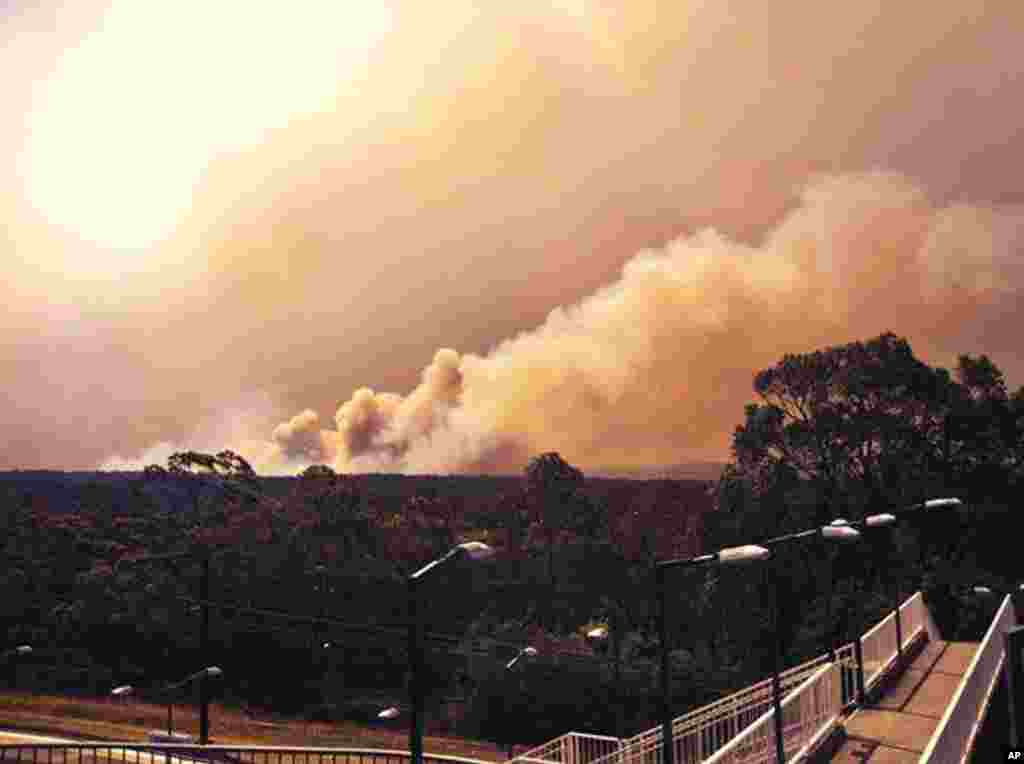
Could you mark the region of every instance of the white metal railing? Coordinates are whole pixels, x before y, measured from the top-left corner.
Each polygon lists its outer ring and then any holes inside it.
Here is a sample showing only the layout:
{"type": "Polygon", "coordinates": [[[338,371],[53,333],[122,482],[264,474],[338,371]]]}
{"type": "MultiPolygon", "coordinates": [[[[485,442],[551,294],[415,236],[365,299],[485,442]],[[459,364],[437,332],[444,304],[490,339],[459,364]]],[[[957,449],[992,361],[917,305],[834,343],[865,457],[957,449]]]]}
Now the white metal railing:
{"type": "MultiPolygon", "coordinates": [[[[680,764],[704,761],[771,709],[772,702],[770,678],[673,719],[674,760],[680,764]]],[[[587,738],[610,740],[615,739],[572,732],[564,735],[516,757],[516,761],[558,764],[658,764],[661,757],[662,737],[660,725],[622,740],[620,747],[610,748],[599,758],[589,758],[589,754],[600,749],[600,744],[586,745],[587,738]]],[[[892,664],[897,654],[894,614],[890,614],[862,637],[866,691],[882,677],[882,671],[892,664]]],[[[837,678],[835,690],[837,702],[842,707],[853,701],[856,694],[856,671],[854,643],[848,643],[836,649],[837,678]]],[[[931,620],[920,591],[900,605],[903,646],[909,644],[923,628],[930,633],[931,620]]],[[[784,697],[804,683],[811,675],[830,664],[828,653],[780,672],[781,693],[784,697]]]]}
{"type": "Polygon", "coordinates": [[[614,754],[621,748],[621,741],[617,737],[576,732],[570,732],[516,757],[515,761],[532,762],[541,762],[561,764],[587,764],[614,754]]]}
{"type": "MultiPolygon", "coordinates": [[[[837,722],[841,711],[839,686],[841,681],[839,664],[828,664],[815,672],[782,701],[783,745],[787,762],[799,762],[829,733],[837,722]]],[[[774,761],[776,754],[775,709],[771,708],[741,733],[706,760],[706,764],[757,764],[774,761]]]]}
{"type": "MultiPolygon", "coordinates": [[[[861,637],[865,691],[872,689],[886,672],[892,668],[898,655],[896,646],[897,634],[895,614],[891,612],[861,637]]],[[[904,650],[922,632],[927,633],[929,639],[938,639],[938,632],[925,605],[921,591],[917,592],[900,605],[900,632],[901,646],[904,650]]]]}
{"type": "MultiPolygon", "coordinates": [[[[693,761],[693,752],[700,752],[705,758],[758,718],[772,704],[771,679],[767,679],[673,719],[673,732],[677,753],[676,762],[693,761]]],[[[615,738],[571,732],[515,757],[515,761],[556,764],[612,764],[621,761],[654,763],[661,748],[661,727],[657,726],[621,741],[621,745],[607,749],[599,758],[589,758],[588,754],[610,744],[615,738]]],[[[784,695],[801,684],[812,673],[828,663],[829,656],[825,654],[782,672],[780,676],[781,691],[784,695]]],[[[837,660],[849,668],[854,662],[854,645],[849,642],[836,650],[837,660]]],[[[853,671],[847,669],[843,695],[844,703],[852,699],[854,692],[853,671]]]]}
{"type": "MultiPolygon", "coordinates": [[[[708,706],[703,707],[673,721],[674,760],[681,764],[704,761],[772,707],[772,679],[767,679],[708,706]]],[[[621,761],[642,764],[656,764],[662,747],[661,727],[657,727],[623,741],[621,761]]],[[[836,650],[837,668],[836,702],[841,705],[853,698],[854,690],[854,674],[852,670],[854,652],[853,644],[849,643],[836,650]],[[847,688],[848,696],[844,697],[843,688],[847,688]]],[[[781,692],[784,697],[803,684],[809,676],[829,665],[829,655],[823,655],[780,673],[781,692]]],[[[592,764],[613,764],[610,760],[592,764]]]]}
{"type": "Polygon", "coordinates": [[[979,727],[983,721],[989,701],[998,681],[1005,657],[1004,642],[1004,633],[1015,625],[1015,613],[1011,598],[1007,595],[995,616],[945,712],[920,759],[921,764],[960,764],[967,760],[979,727]]]}
{"type": "MultiPolygon", "coordinates": [[[[97,742],[61,741],[44,743],[36,741],[29,743],[0,743],[0,761],[30,764],[100,764],[104,762],[117,762],[121,764],[411,764],[410,751],[364,748],[340,748],[273,746],[244,746],[169,744],[130,742],[97,742]]],[[[486,761],[455,756],[422,753],[423,764],[490,764],[486,761]]]]}
{"type": "Polygon", "coordinates": [[[896,656],[896,639],[895,616],[891,611],[888,615],[863,635],[861,643],[865,689],[873,685],[881,675],[888,662],[896,656]]]}

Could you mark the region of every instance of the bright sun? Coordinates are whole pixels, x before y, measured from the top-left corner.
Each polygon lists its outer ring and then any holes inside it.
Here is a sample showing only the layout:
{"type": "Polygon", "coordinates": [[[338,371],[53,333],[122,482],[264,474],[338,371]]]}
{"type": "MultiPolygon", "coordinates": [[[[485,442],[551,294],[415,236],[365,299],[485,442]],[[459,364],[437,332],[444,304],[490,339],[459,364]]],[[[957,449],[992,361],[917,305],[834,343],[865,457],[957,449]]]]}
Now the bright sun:
{"type": "Polygon", "coordinates": [[[21,170],[27,200],[49,223],[99,247],[133,257],[165,239],[189,211],[194,188],[208,163],[219,155],[257,145],[268,131],[298,116],[327,108],[333,95],[359,76],[372,50],[392,28],[392,12],[385,3],[344,0],[329,2],[278,2],[120,0],[107,10],[91,34],[64,52],[50,74],[36,89],[21,170]]]}

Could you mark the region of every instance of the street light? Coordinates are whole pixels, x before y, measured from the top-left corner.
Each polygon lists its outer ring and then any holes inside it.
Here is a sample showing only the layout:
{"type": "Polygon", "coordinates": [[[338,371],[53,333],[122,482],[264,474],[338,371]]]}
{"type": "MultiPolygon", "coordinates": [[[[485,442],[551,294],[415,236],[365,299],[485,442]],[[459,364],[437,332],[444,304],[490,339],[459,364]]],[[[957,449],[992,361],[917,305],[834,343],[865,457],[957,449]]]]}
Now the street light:
{"type": "Polygon", "coordinates": [[[534,657],[538,654],[538,650],[531,646],[526,646],[518,651],[518,652],[505,666],[505,670],[510,670],[524,657],[534,657]]]}
{"type": "MultiPolygon", "coordinates": [[[[850,522],[843,518],[837,518],[821,529],[821,534],[824,539],[838,541],[858,541],[861,536],[860,532],[850,526],[850,522]]],[[[836,630],[832,615],[832,601],[834,597],[835,580],[834,565],[829,565],[830,581],[829,593],[826,603],[826,621],[828,632],[828,649],[830,662],[835,662],[835,652],[836,630]]]]}
{"type": "Polygon", "coordinates": [[[1008,741],[1011,748],[1019,748],[1024,730],[1024,689],[1021,685],[1021,678],[1024,674],[1024,662],[1021,657],[1024,652],[1024,627],[1020,626],[1024,618],[1022,612],[1022,600],[1024,600],[1024,584],[1018,584],[1006,592],[997,592],[986,586],[974,586],[971,592],[977,596],[988,598],[998,596],[1002,599],[1009,596],[1013,605],[1015,626],[1006,630],[1003,635],[1004,647],[1004,674],[1006,687],[1008,718],[1008,741]]]}
{"type": "Polygon", "coordinates": [[[986,586],[973,586],[972,593],[978,596],[987,598],[997,596],[1001,599],[1010,595],[1014,608],[1015,623],[1018,624],[1024,623],[1024,614],[1022,604],[1024,601],[1024,584],[1019,584],[1012,587],[1007,591],[995,591],[991,588],[986,586]]]}
{"type": "MultiPolygon", "coordinates": [[[[514,668],[524,657],[531,658],[537,656],[539,651],[535,648],[531,646],[525,646],[519,650],[513,658],[505,664],[505,668],[506,672],[511,672],[514,668]]],[[[507,756],[509,759],[513,758],[513,754],[515,743],[510,741],[507,744],[507,756]]],[[[521,685],[520,691],[525,690],[521,685]]]]}
{"type": "Polygon", "coordinates": [[[662,739],[664,764],[674,764],[674,748],[669,670],[669,651],[668,647],[666,570],[672,567],[692,567],[709,564],[744,564],[766,559],[772,555],[769,549],[754,545],[746,545],[737,547],[726,548],[714,553],[686,560],[671,560],[659,562],[655,564],[656,586],[659,606],[658,611],[659,630],[661,646],[661,665],[660,670],[662,697],[662,739]]]}
{"type": "MultiPolygon", "coordinates": [[[[217,666],[209,666],[188,676],[179,682],[169,685],[156,691],[159,695],[167,697],[167,736],[173,736],[173,698],[169,693],[197,679],[215,678],[223,675],[222,669],[217,666]]],[[[110,695],[119,697],[136,694],[138,689],[132,685],[122,685],[112,689],[110,695]]]]}
{"type": "Polygon", "coordinates": [[[616,702],[612,704],[615,710],[615,735],[621,735],[624,726],[623,719],[623,704],[619,701],[619,689],[621,685],[621,637],[619,631],[621,624],[620,615],[614,607],[609,614],[611,632],[608,625],[599,625],[586,632],[586,638],[593,648],[595,643],[607,643],[610,639],[610,646],[614,661],[614,680],[613,684],[616,702]]]}
{"type": "MultiPolygon", "coordinates": [[[[856,523],[852,523],[850,527],[857,526],[863,528],[880,528],[893,526],[901,519],[908,515],[924,511],[942,510],[961,507],[964,503],[958,498],[950,497],[927,500],[904,508],[896,514],[890,513],[873,514],[856,523]]],[[[900,591],[898,578],[892,585],[893,611],[895,623],[897,647],[897,658],[898,662],[902,660],[902,631],[900,611],[900,591]]]]}
{"type": "MultiPolygon", "coordinates": [[[[686,560],[668,560],[656,564],[657,585],[659,596],[659,611],[661,651],[662,713],[662,737],[665,764],[674,764],[674,748],[673,743],[667,624],[665,570],[671,567],[688,567],[711,564],[722,565],[739,565],[767,560],[773,555],[773,547],[814,536],[828,541],[843,542],[857,541],[861,534],[845,520],[839,519],[828,525],[768,540],[759,545],[744,545],[722,549],[717,552],[686,560]]],[[[780,675],[782,658],[779,625],[779,605],[777,574],[773,575],[775,644],[775,666],[772,682],[777,761],[782,764],[785,759],[783,743],[780,675]]],[[[834,661],[834,651],[830,654],[834,661]]]]}
{"type": "MultiPolygon", "coordinates": [[[[16,658],[33,653],[33,648],[29,645],[23,644],[0,653],[0,660],[6,662],[8,658],[16,658]]],[[[11,683],[12,687],[17,685],[17,664],[12,662],[10,674],[11,683]]]]}
{"type": "MultiPolygon", "coordinates": [[[[203,657],[207,658],[209,642],[210,606],[211,552],[207,549],[201,549],[161,555],[153,555],[127,560],[118,560],[115,566],[115,572],[123,566],[128,567],[151,562],[163,561],[169,563],[183,559],[200,559],[202,566],[202,575],[200,587],[201,616],[200,627],[200,651],[203,657]]],[[[201,678],[199,687],[200,699],[200,744],[207,745],[209,736],[209,690],[205,673],[201,678]]]]}
{"type": "Polygon", "coordinates": [[[419,606],[419,584],[440,567],[457,558],[461,557],[474,561],[481,561],[494,556],[494,549],[483,542],[471,541],[456,545],[448,553],[424,566],[407,577],[409,621],[408,629],[409,690],[411,710],[409,733],[409,744],[411,764],[422,764],[423,708],[424,701],[420,678],[422,657],[420,641],[419,606]]]}

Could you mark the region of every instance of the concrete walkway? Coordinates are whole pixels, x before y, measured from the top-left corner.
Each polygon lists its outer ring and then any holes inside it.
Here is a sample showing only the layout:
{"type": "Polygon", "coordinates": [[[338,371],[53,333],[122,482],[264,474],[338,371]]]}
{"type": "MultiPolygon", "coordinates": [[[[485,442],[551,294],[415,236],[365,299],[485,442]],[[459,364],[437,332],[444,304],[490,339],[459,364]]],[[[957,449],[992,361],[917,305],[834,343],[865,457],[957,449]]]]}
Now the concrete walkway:
{"type": "Polygon", "coordinates": [[[927,643],[920,654],[875,704],[855,711],[844,723],[847,738],[833,756],[831,761],[843,764],[907,764],[918,761],[943,715],[979,646],[976,642],[939,642],[927,643]]]}

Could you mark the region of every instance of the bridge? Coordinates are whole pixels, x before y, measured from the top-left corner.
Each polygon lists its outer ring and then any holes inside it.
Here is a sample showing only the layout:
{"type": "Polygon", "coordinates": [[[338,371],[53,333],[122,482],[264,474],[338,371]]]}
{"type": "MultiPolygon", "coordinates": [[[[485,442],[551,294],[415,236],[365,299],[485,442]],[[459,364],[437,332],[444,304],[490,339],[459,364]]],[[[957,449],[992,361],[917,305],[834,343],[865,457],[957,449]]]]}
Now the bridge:
{"type": "MultiPolygon", "coordinates": [[[[827,653],[780,673],[783,749],[786,762],[867,762],[871,764],[961,764],[969,759],[1005,663],[1004,634],[1017,623],[1012,598],[1005,597],[983,639],[979,643],[944,642],[919,591],[900,604],[900,629],[892,612],[857,639],[836,649],[834,659],[827,653]]],[[[208,746],[104,742],[56,743],[0,743],[0,760],[38,763],[69,764],[73,761],[115,760],[130,763],[182,759],[233,764],[342,764],[407,764],[412,756],[404,750],[208,746]]],[[[777,758],[772,680],[767,679],[672,720],[672,742],[675,764],[773,764],[777,758]]],[[[664,744],[661,725],[627,738],[572,731],[515,757],[512,764],[662,764],[664,744]]],[[[423,764],[485,764],[472,759],[424,754],[423,764]]]]}

